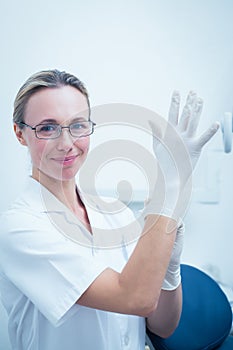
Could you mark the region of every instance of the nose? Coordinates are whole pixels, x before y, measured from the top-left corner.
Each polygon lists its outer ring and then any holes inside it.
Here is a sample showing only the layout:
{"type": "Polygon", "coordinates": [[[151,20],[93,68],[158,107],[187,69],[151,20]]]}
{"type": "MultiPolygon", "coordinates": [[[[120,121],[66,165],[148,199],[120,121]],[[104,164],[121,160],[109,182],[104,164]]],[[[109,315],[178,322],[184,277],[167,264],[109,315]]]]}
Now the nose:
{"type": "Polygon", "coordinates": [[[73,140],[71,135],[68,129],[63,128],[61,134],[57,139],[57,150],[62,151],[68,152],[69,151],[73,148],[73,140]]]}

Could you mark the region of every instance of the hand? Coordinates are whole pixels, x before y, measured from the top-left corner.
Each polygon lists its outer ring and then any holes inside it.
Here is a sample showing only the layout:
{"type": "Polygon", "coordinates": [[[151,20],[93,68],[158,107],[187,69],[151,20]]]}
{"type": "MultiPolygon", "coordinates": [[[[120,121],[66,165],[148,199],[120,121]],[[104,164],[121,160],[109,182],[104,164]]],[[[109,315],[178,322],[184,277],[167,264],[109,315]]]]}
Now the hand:
{"type": "Polygon", "coordinates": [[[181,116],[179,118],[180,100],[180,95],[176,90],[173,94],[169,111],[168,122],[161,122],[159,126],[150,121],[149,123],[153,133],[153,149],[158,162],[158,174],[155,189],[149,205],[146,209],[146,213],[158,213],[166,215],[178,220],[183,216],[189,201],[191,194],[192,187],[191,176],[199,158],[203,147],[213,136],[217,131],[219,127],[219,123],[215,122],[201,136],[197,136],[196,134],[203,106],[203,101],[192,91],[189,93],[181,116]]]}
{"type": "Polygon", "coordinates": [[[186,103],[179,121],[180,97],[179,92],[175,91],[172,96],[170,108],[168,121],[174,126],[184,143],[186,147],[190,157],[193,170],[200,156],[203,147],[213,136],[217,131],[219,127],[219,123],[216,122],[204,132],[201,136],[197,137],[196,134],[203,106],[203,100],[197,97],[196,93],[190,91],[187,97],[186,103]]]}
{"type": "MultiPolygon", "coordinates": [[[[203,102],[195,93],[190,92],[187,98],[186,104],[179,120],[180,96],[178,92],[174,92],[172,98],[169,114],[169,122],[174,127],[185,146],[189,157],[189,162],[184,152],[182,157],[186,160],[180,168],[180,178],[183,182],[179,184],[179,188],[183,190],[187,185],[200,156],[203,147],[213,136],[217,131],[219,127],[219,123],[215,123],[204,132],[201,136],[197,137],[196,134],[203,106],[203,102]]],[[[184,223],[178,227],[172,253],[163,284],[161,289],[168,290],[173,290],[178,287],[181,281],[180,268],[180,260],[183,247],[184,235],[184,223]]],[[[165,152],[154,141],[154,151],[159,161],[161,161],[161,166],[165,172],[165,177],[167,181],[167,192],[170,191],[170,195],[168,192],[167,200],[165,205],[170,209],[174,198],[174,190],[175,184],[178,185],[177,177],[174,173],[174,166],[169,165],[168,157],[165,157],[165,152]],[[168,175],[167,171],[171,172],[168,175]]],[[[173,135],[172,142],[175,150],[178,141],[173,132],[168,132],[165,137],[166,140],[173,135]]],[[[173,161],[176,160],[176,164],[181,164],[175,152],[173,150],[174,157],[173,161]]],[[[177,215],[182,215],[178,207],[177,215]]]]}

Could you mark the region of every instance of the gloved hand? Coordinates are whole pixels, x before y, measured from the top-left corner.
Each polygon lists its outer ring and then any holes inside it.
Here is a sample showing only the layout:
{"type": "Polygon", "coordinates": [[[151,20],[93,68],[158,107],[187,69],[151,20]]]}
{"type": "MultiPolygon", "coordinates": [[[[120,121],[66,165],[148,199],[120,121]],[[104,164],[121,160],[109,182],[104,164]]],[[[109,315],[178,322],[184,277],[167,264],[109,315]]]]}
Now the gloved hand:
{"type": "MultiPolygon", "coordinates": [[[[190,92],[187,98],[186,103],[180,118],[179,119],[180,100],[180,96],[178,92],[174,92],[172,98],[169,113],[168,124],[157,126],[150,121],[150,125],[154,135],[157,135],[153,139],[153,146],[154,152],[158,161],[159,169],[154,194],[151,201],[146,208],[145,213],[159,213],[175,219],[177,227],[176,237],[168,268],[163,282],[162,289],[167,290],[172,290],[177,288],[181,281],[180,268],[180,259],[183,247],[184,231],[184,226],[182,219],[188,204],[192,187],[191,176],[199,158],[203,147],[213,136],[219,128],[219,124],[215,122],[200,136],[196,136],[196,132],[198,126],[203,105],[203,101],[193,92],[190,92]]],[[[170,227],[170,231],[173,231],[174,227],[170,227]]]]}
{"type": "Polygon", "coordinates": [[[200,136],[195,136],[198,126],[203,105],[203,101],[195,93],[191,91],[188,95],[182,114],[179,119],[180,99],[180,95],[176,90],[172,96],[168,121],[161,121],[160,125],[156,125],[151,121],[149,122],[153,133],[153,149],[158,162],[158,170],[157,179],[153,194],[150,196],[151,200],[145,209],[145,216],[149,213],[156,213],[168,216],[178,221],[182,219],[190,199],[192,188],[192,173],[200,156],[203,146],[210,140],[217,131],[219,127],[219,123],[215,122],[200,136]]]}

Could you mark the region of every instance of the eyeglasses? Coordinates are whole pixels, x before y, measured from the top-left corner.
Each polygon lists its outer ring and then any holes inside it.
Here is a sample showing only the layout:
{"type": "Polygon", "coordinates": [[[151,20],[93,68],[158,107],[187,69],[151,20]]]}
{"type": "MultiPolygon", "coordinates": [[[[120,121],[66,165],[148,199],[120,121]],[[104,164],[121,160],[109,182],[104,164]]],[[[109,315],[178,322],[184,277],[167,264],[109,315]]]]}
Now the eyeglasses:
{"type": "Polygon", "coordinates": [[[90,121],[81,121],[70,124],[69,126],[62,126],[58,124],[39,124],[34,127],[31,126],[23,122],[17,122],[18,125],[23,125],[30,128],[35,131],[35,134],[38,139],[54,139],[58,138],[61,134],[62,133],[62,129],[68,129],[72,137],[78,138],[85,137],[91,135],[94,131],[94,126],[96,125],[94,122],[90,121]]]}

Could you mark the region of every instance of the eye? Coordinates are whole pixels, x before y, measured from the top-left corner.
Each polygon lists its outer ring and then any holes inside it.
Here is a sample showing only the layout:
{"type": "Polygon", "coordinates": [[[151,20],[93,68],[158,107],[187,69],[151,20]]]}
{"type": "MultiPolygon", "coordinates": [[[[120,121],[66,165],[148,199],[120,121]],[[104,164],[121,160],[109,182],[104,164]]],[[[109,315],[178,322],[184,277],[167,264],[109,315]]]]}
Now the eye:
{"type": "Polygon", "coordinates": [[[78,122],[80,123],[75,123],[71,125],[71,128],[74,130],[83,129],[87,128],[87,123],[83,122],[78,122]]]}
{"type": "Polygon", "coordinates": [[[57,127],[57,125],[49,124],[45,124],[47,125],[40,125],[37,127],[37,131],[43,133],[50,133],[56,131],[57,127]]]}

